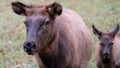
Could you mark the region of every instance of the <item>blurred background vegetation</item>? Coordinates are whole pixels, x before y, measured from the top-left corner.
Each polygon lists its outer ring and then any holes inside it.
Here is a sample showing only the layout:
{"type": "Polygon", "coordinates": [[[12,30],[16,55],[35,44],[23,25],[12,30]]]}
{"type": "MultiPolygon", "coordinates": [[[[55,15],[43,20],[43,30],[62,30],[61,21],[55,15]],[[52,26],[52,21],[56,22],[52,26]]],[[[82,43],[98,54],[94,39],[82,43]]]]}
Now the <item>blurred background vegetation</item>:
{"type": "MultiPolygon", "coordinates": [[[[25,17],[14,14],[11,8],[11,2],[15,1],[19,1],[29,5],[34,4],[51,3],[55,1],[60,2],[63,6],[65,8],[69,8],[74,10],[78,12],[79,15],[83,18],[91,32],[93,37],[94,47],[95,47],[95,45],[98,40],[93,34],[92,32],[91,25],[93,24],[101,30],[108,31],[113,28],[116,24],[117,22],[119,25],[120,21],[120,0],[0,0],[0,68],[37,68],[37,64],[35,60],[34,56],[28,56],[23,50],[22,44],[23,44],[25,37],[25,27],[23,22],[25,19],[25,17]]],[[[89,65],[88,68],[96,68],[95,61],[95,48],[94,48],[93,49],[93,54],[89,65]]]]}

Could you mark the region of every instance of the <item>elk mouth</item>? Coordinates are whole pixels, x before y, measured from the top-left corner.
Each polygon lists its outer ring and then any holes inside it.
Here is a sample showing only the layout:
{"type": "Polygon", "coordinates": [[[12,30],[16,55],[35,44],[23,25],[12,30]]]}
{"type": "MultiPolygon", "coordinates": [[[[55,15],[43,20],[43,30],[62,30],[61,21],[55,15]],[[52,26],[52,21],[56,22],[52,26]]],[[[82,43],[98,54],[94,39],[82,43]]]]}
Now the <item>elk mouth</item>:
{"type": "Polygon", "coordinates": [[[35,52],[37,52],[38,48],[33,48],[35,47],[29,48],[23,47],[24,51],[29,55],[34,55],[35,52]]]}
{"type": "Polygon", "coordinates": [[[24,48],[24,51],[29,55],[34,55],[35,51],[36,50],[30,49],[32,50],[24,48]]]}
{"type": "Polygon", "coordinates": [[[24,47],[24,51],[29,55],[33,55],[38,52],[39,52],[40,48],[41,47],[38,47],[34,48],[29,49],[31,50],[26,50],[24,47]]]}
{"type": "Polygon", "coordinates": [[[23,48],[25,52],[29,55],[34,55],[34,54],[38,49],[37,44],[33,42],[29,42],[27,41],[23,44],[23,48]]]}
{"type": "Polygon", "coordinates": [[[104,55],[103,58],[103,63],[107,63],[110,62],[110,55],[104,55]]]}
{"type": "Polygon", "coordinates": [[[29,55],[34,55],[34,52],[25,52],[29,55]]]}
{"type": "Polygon", "coordinates": [[[110,59],[110,55],[104,55],[103,58],[106,59],[110,59]]]}

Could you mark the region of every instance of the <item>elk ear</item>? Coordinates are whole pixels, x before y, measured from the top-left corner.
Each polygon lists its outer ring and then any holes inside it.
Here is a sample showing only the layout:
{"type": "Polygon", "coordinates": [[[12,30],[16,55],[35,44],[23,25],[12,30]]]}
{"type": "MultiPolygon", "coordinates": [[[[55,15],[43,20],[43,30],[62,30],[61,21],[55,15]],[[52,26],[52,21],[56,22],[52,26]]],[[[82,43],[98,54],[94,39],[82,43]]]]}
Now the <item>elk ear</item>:
{"type": "Polygon", "coordinates": [[[47,6],[47,11],[52,18],[54,18],[59,15],[61,15],[62,11],[62,7],[59,3],[55,2],[47,6]]]}
{"type": "Polygon", "coordinates": [[[12,2],[11,5],[13,10],[16,14],[26,16],[26,11],[29,7],[29,6],[22,4],[24,3],[18,2],[12,2]]]}
{"type": "Polygon", "coordinates": [[[117,23],[116,27],[110,32],[114,35],[112,36],[115,37],[115,36],[118,32],[120,27],[119,26],[117,23]]]}
{"type": "Polygon", "coordinates": [[[102,35],[102,32],[97,29],[94,25],[92,25],[93,31],[94,34],[98,36],[99,40],[102,35]]]}

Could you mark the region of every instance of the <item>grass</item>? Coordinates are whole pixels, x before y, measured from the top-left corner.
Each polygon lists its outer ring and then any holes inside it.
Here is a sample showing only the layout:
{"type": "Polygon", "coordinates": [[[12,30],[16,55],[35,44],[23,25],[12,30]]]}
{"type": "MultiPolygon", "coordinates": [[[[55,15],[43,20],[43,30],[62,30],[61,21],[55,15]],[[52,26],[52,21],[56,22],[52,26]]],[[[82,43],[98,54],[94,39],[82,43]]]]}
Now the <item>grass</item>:
{"type": "MultiPolygon", "coordinates": [[[[91,25],[93,24],[97,27],[102,30],[107,31],[112,28],[118,23],[119,25],[120,21],[120,0],[48,0],[28,0],[0,0],[0,35],[0,68],[37,68],[37,64],[35,60],[34,56],[28,56],[23,50],[22,45],[24,41],[25,37],[25,27],[23,23],[25,17],[19,16],[13,13],[12,9],[11,8],[11,2],[16,1],[20,1],[26,4],[37,4],[46,3],[51,3],[55,1],[56,1],[60,2],[63,6],[63,7],[72,9],[78,12],[81,17],[83,18],[91,32],[93,37],[94,42],[94,46],[95,47],[96,42],[98,41],[96,37],[93,34],[91,29],[91,25]]],[[[93,49],[93,54],[91,60],[91,61],[88,68],[96,68],[95,61],[95,48],[94,48],[93,49]]]]}

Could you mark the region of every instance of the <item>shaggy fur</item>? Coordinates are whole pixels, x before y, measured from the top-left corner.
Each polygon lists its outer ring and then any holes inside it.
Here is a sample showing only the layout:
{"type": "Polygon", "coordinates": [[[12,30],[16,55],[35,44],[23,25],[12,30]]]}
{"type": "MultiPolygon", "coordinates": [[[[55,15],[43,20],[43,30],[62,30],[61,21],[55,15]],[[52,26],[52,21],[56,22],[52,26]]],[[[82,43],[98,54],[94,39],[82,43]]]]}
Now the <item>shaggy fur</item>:
{"type": "MultiPolygon", "coordinates": [[[[26,17],[26,19],[30,21],[26,21],[29,22],[31,21],[28,19],[31,19],[32,21],[36,21],[39,17],[41,22],[41,18],[44,18],[45,16],[45,19],[48,18],[50,23],[46,23],[49,24],[44,28],[48,27],[46,30],[47,33],[44,33],[41,37],[40,35],[42,34],[39,34],[37,38],[34,33],[34,31],[32,32],[30,32],[30,28],[27,32],[27,41],[31,39],[28,39],[28,37],[31,38],[30,34],[31,35],[35,37],[31,37],[33,38],[32,39],[36,37],[37,39],[36,42],[38,47],[42,47],[41,48],[37,50],[38,51],[33,54],[36,56],[36,61],[37,59],[40,68],[87,68],[87,66],[91,57],[92,47],[92,45],[90,33],[86,25],[82,19],[75,11],[68,9],[62,9],[62,6],[58,3],[55,2],[55,3],[49,5],[35,6],[34,5],[32,6],[22,5],[20,2],[13,2],[12,5],[13,10],[16,14],[21,15],[27,16],[26,17]],[[25,9],[25,6],[26,6],[27,9],[25,9]],[[44,17],[43,16],[44,14],[44,17]],[[39,39],[40,38],[42,39],[39,39]]],[[[37,28],[37,24],[36,27],[33,27],[34,28],[33,30],[35,30],[37,28]]],[[[39,22],[35,22],[33,23],[38,23],[39,22]]],[[[28,23],[26,24],[30,25],[28,23]]],[[[32,24],[34,25],[36,24],[32,24]]],[[[31,28],[32,29],[32,25],[31,28]]],[[[27,29],[27,26],[26,27],[27,29]]]]}

